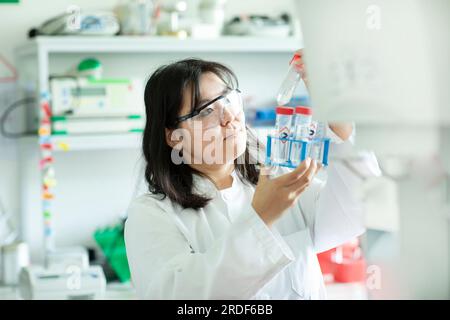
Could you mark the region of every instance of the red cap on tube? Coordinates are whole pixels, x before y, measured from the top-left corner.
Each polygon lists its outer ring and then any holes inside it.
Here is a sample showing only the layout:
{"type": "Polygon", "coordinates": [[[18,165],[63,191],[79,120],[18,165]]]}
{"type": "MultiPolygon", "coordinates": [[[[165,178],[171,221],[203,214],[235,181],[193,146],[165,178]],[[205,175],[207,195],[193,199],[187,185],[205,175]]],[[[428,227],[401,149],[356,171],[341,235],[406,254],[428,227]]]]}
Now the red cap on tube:
{"type": "Polygon", "coordinates": [[[276,114],[289,115],[293,115],[294,113],[294,109],[289,107],[285,107],[279,106],[280,107],[276,107],[276,114]]]}
{"type": "Polygon", "coordinates": [[[298,114],[308,115],[312,115],[312,109],[308,107],[302,106],[297,106],[295,109],[295,113],[298,114]]]}

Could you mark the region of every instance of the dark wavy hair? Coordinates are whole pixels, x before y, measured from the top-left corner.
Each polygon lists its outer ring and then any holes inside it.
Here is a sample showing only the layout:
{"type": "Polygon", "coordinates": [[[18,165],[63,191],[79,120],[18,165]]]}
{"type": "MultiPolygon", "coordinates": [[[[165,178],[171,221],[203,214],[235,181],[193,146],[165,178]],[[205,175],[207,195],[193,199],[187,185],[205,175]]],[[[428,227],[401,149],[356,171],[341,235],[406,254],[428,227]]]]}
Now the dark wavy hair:
{"type": "MultiPolygon", "coordinates": [[[[153,194],[159,194],[186,208],[199,209],[204,207],[211,199],[193,192],[193,174],[203,175],[185,163],[175,164],[171,158],[172,149],[166,142],[165,128],[172,129],[177,128],[176,120],[180,115],[184,93],[186,89],[190,89],[192,94],[191,105],[192,111],[197,107],[200,100],[200,92],[199,83],[201,75],[207,72],[215,74],[227,85],[231,88],[238,88],[238,79],[231,69],[220,63],[196,59],[186,59],[170,64],[159,67],[151,76],[146,85],[144,95],[146,114],[146,123],[143,135],[142,150],[146,161],[145,176],[149,191],[153,194]]],[[[251,150],[257,150],[257,140],[251,130],[247,130],[247,144],[246,149],[241,159],[235,161],[235,168],[240,179],[245,183],[256,184],[258,180],[259,172],[256,162],[257,158],[251,150]]]]}

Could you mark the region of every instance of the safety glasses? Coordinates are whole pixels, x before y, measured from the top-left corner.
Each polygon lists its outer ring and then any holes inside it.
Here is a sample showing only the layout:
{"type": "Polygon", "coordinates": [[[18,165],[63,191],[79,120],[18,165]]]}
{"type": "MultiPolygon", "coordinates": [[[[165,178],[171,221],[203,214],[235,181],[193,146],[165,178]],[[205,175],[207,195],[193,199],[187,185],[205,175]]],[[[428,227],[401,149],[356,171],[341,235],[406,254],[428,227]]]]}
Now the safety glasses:
{"type": "Polygon", "coordinates": [[[177,118],[175,124],[185,121],[201,123],[203,129],[206,129],[219,126],[222,122],[225,111],[225,109],[235,116],[237,116],[243,112],[243,106],[241,92],[239,89],[232,89],[226,93],[215,98],[188,114],[177,118]]]}

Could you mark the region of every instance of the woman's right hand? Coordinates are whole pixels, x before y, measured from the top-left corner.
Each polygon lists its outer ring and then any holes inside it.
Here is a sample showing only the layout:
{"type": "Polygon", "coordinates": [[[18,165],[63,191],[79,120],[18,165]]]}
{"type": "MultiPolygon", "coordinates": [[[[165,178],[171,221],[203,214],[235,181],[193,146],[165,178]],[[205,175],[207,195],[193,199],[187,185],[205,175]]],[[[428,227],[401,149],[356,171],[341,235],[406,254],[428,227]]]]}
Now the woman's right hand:
{"type": "Polygon", "coordinates": [[[287,209],[294,205],[301,194],[311,183],[315,175],[321,166],[314,160],[307,158],[293,171],[275,178],[270,178],[269,169],[265,167],[261,168],[260,177],[253,196],[252,205],[254,209],[265,223],[270,227],[287,209]]]}
{"type": "Polygon", "coordinates": [[[299,59],[294,61],[294,66],[296,71],[300,73],[305,84],[308,89],[309,87],[309,86],[306,69],[304,59],[304,54],[303,49],[298,49],[300,50],[295,51],[295,55],[297,55],[301,58],[299,59]]]}

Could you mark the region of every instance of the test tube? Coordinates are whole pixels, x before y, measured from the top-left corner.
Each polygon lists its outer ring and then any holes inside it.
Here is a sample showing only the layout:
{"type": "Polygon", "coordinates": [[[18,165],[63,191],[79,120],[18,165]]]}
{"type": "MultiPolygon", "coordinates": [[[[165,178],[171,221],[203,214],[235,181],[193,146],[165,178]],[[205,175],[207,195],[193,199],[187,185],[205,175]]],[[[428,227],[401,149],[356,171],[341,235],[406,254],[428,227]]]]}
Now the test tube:
{"type": "Polygon", "coordinates": [[[309,134],[309,140],[311,140],[315,137],[317,129],[318,123],[317,121],[311,121],[310,125],[309,134]]]}
{"type": "Polygon", "coordinates": [[[295,68],[294,62],[300,59],[300,55],[295,54],[290,63],[289,69],[281,86],[278,93],[277,98],[277,102],[279,106],[284,105],[288,103],[291,99],[294,91],[301,79],[301,75],[295,68]]]}
{"type": "Polygon", "coordinates": [[[302,106],[297,106],[295,109],[294,131],[293,135],[296,141],[292,143],[291,151],[291,155],[290,159],[293,165],[296,166],[303,160],[301,156],[303,148],[307,145],[301,142],[309,139],[310,128],[312,120],[312,109],[308,107],[302,106]]]}
{"type": "Polygon", "coordinates": [[[322,122],[318,122],[317,125],[315,134],[313,137],[311,145],[310,154],[310,158],[315,160],[320,163],[322,163],[323,157],[324,138],[326,137],[326,124],[322,122]]]}
{"type": "Polygon", "coordinates": [[[272,157],[271,161],[277,164],[281,164],[287,162],[289,158],[290,141],[283,139],[287,139],[291,137],[292,117],[293,119],[294,109],[289,107],[280,107],[282,106],[276,108],[276,119],[275,128],[274,139],[272,139],[272,157]]]}

